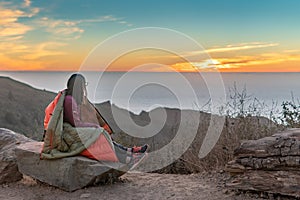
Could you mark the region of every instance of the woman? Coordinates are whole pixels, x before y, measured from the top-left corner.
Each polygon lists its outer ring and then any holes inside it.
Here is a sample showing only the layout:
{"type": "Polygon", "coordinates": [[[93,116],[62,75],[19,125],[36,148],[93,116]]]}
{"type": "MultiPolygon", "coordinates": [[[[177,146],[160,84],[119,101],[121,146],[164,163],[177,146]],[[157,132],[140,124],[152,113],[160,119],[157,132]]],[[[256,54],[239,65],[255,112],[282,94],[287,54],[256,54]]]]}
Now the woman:
{"type": "Polygon", "coordinates": [[[56,98],[57,106],[56,104],[48,126],[48,120],[45,128],[46,130],[44,146],[41,157],[50,159],[53,158],[71,156],[79,154],[95,160],[105,160],[124,163],[132,165],[136,165],[141,159],[145,157],[148,145],[137,147],[127,148],[113,141],[112,140],[109,134],[112,132],[110,127],[101,116],[97,109],[89,102],[86,96],[87,95],[85,78],[80,74],[73,74],[69,79],[67,83],[67,89],[60,94],[58,98],[56,98]]]}

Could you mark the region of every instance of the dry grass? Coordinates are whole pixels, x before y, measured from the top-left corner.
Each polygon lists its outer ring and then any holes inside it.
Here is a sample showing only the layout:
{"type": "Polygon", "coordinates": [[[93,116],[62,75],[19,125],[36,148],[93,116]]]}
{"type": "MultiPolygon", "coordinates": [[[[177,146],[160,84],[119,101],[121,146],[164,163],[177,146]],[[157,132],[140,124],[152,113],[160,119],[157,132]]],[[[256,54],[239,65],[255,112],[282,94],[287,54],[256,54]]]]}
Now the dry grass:
{"type": "MultiPolygon", "coordinates": [[[[245,86],[240,92],[235,84],[231,90],[230,98],[225,106],[221,108],[223,117],[225,115],[225,122],[219,139],[217,143],[209,154],[205,158],[201,159],[198,156],[203,140],[207,133],[211,118],[211,114],[198,111],[171,109],[166,108],[166,112],[168,116],[165,125],[161,131],[153,137],[146,139],[132,138],[120,130],[117,131],[116,138],[120,143],[124,143],[130,146],[135,145],[140,145],[144,143],[149,143],[153,151],[154,151],[168,144],[177,133],[181,114],[185,112],[184,116],[189,116],[186,126],[186,135],[190,134],[192,130],[190,128],[189,124],[200,122],[196,136],[193,142],[186,152],[178,159],[170,165],[162,169],[155,171],[161,173],[193,173],[211,170],[223,169],[228,162],[233,159],[234,150],[240,145],[243,140],[251,140],[269,136],[285,127],[283,127],[265,117],[261,116],[265,107],[264,103],[261,103],[259,100],[248,95],[245,86]],[[200,112],[200,118],[197,117],[200,112]]],[[[138,116],[132,115],[132,118],[137,124],[145,124],[150,123],[149,118],[149,112],[145,117],[145,113],[138,116]],[[142,123],[141,120],[146,120],[146,122],[142,123]]],[[[112,120],[112,124],[114,124],[113,119],[112,120]]]]}

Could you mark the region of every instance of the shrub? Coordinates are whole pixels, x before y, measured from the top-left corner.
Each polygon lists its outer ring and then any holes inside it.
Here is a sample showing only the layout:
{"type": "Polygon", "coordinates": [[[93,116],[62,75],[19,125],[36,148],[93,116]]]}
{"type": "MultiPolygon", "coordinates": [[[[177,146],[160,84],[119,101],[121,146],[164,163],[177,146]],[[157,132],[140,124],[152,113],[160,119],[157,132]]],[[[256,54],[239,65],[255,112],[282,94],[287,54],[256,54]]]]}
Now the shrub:
{"type": "Polygon", "coordinates": [[[290,128],[299,128],[300,126],[300,105],[295,105],[297,104],[293,101],[284,101],[281,106],[282,106],[282,112],[278,119],[285,127],[290,128]]]}

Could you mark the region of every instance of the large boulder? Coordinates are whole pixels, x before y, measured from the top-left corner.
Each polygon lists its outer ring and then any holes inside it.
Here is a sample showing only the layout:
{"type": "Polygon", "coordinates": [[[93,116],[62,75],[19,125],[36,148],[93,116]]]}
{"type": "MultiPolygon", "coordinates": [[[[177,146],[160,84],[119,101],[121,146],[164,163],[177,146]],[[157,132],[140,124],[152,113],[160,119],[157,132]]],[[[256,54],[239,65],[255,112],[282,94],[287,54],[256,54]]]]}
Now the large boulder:
{"type": "Polygon", "coordinates": [[[239,148],[235,152],[235,159],[226,165],[226,170],[233,175],[231,180],[227,184],[228,187],[235,189],[243,190],[247,191],[247,190],[270,193],[274,194],[278,194],[296,197],[300,197],[300,129],[293,129],[280,133],[272,135],[274,136],[262,138],[258,140],[250,140],[243,142],[239,148]]]}
{"type": "Polygon", "coordinates": [[[0,184],[5,183],[18,181],[18,180],[22,179],[22,175],[18,170],[16,159],[15,150],[16,146],[22,143],[28,142],[32,141],[32,140],[20,134],[14,132],[10,130],[4,128],[0,128],[0,184]]]}
{"type": "Polygon", "coordinates": [[[19,170],[22,173],[40,181],[67,191],[73,191],[84,187],[102,182],[112,181],[122,175],[128,170],[126,166],[124,166],[119,163],[104,163],[89,159],[85,157],[79,156],[70,157],[52,160],[40,160],[40,154],[43,142],[30,142],[19,145],[16,149],[16,153],[19,170]]]}

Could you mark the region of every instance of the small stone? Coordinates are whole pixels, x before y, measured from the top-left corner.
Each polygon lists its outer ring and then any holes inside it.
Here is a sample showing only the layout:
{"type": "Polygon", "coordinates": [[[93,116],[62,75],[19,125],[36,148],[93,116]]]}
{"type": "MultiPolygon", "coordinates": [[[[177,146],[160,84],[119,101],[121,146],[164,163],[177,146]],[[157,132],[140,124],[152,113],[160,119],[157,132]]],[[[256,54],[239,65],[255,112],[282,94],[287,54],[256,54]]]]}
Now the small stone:
{"type": "Polygon", "coordinates": [[[81,194],[80,198],[88,198],[92,195],[89,193],[83,193],[85,194],[81,194]]]}
{"type": "Polygon", "coordinates": [[[224,194],[228,194],[229,192],[229,190],[227,189],[223,189],[222,192],[224,194]]]}

